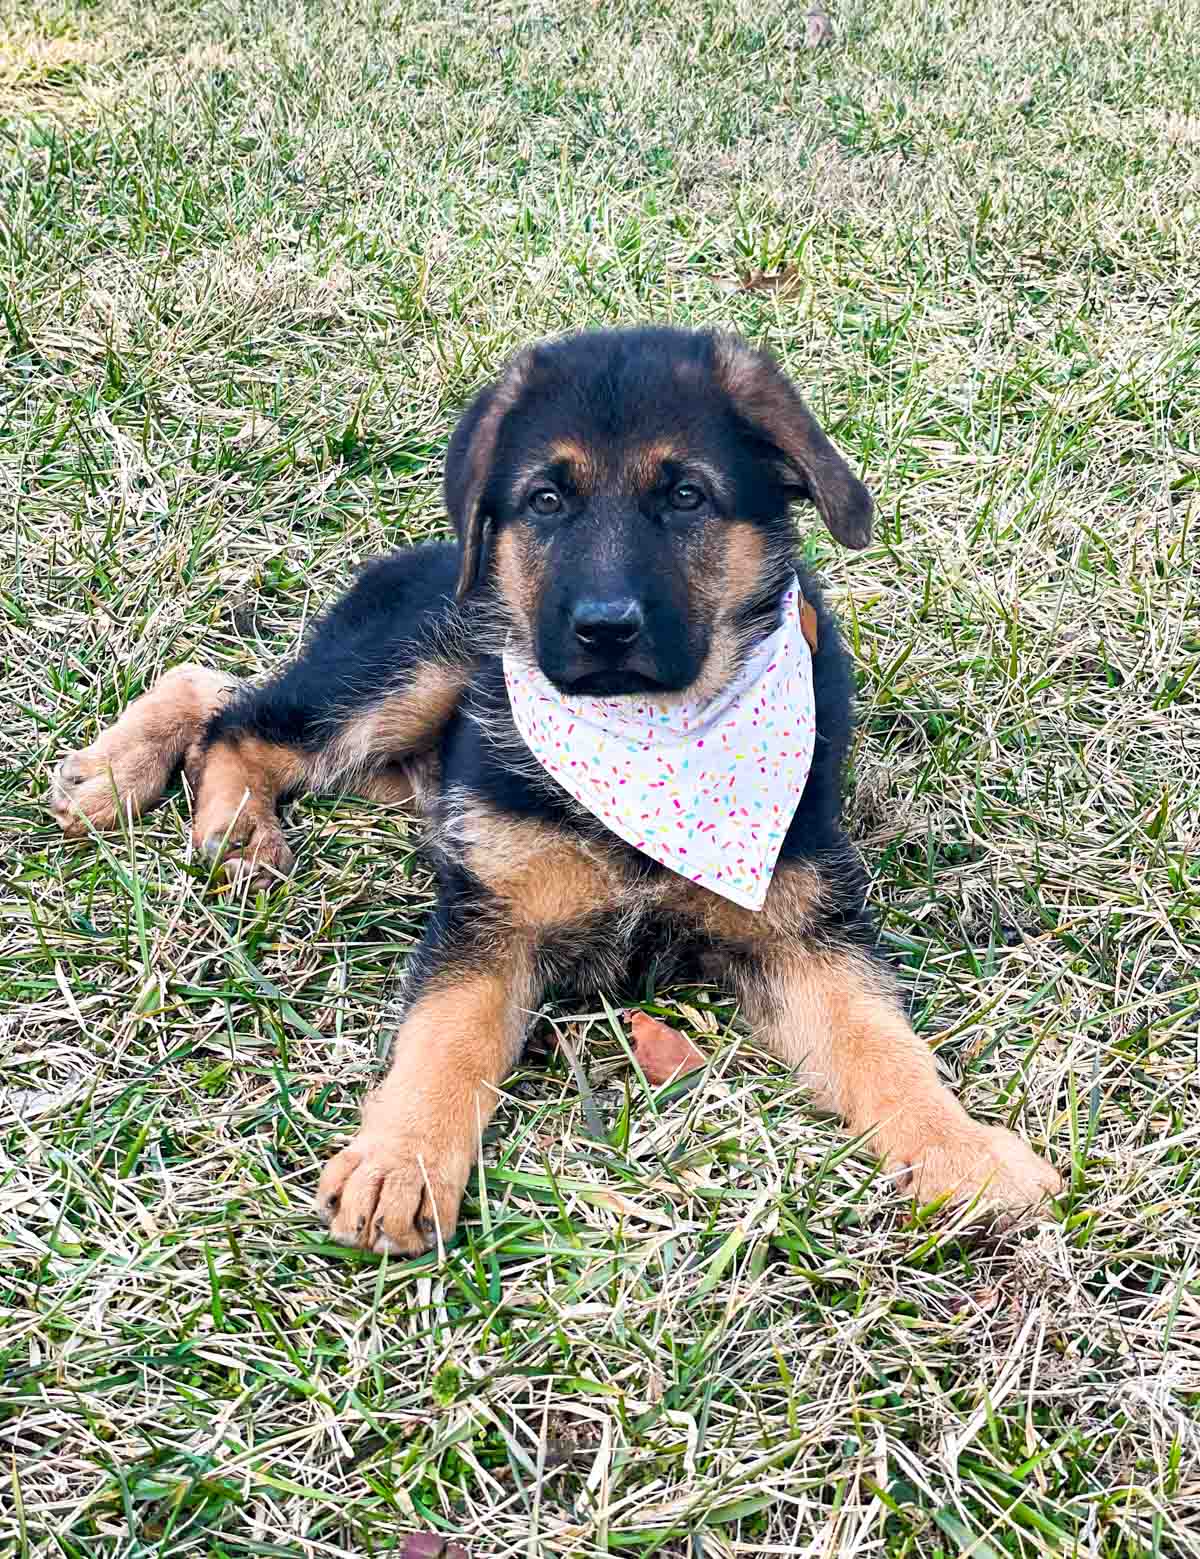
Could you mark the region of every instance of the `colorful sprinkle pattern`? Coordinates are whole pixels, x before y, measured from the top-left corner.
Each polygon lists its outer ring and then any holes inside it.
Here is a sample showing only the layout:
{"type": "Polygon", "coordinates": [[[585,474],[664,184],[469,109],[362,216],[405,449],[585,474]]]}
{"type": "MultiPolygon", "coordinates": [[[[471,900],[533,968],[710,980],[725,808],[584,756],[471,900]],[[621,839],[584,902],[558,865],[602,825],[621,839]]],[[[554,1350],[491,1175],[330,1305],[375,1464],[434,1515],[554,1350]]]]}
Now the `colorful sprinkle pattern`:
{"type": "Polygon", "coordinates": [[[799,585],[795,581],[785,597],[781,626],[754,650],[737,679],[712,701],[663,703],[631,697],[570,697],[559,692],[538,669],[505,652],[504,670],[514,721],[530,752],[559,784],[618,836],[659,863],[747,909],[761,910],[786,831],[808,780],[815,738],[811,655],[801,627],[799,585]]]}

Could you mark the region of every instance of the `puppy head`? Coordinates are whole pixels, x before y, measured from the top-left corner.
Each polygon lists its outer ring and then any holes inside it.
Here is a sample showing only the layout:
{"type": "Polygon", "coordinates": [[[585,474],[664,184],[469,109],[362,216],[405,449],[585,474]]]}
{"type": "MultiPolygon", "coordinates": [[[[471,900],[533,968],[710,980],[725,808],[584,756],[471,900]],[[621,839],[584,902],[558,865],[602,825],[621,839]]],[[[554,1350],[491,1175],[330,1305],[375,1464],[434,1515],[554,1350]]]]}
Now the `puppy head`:
{"type": "Polygon", "coordinates": [[[633,329],[571,336],[527,349],[469,408],[450,442],[444,494],[461,542],[460,598],[490,578],[519,639],[551,681],[566,692],[618,695],[714,694],[732,674],[747,646],[774,626],[795,550],[789,507],[800,498],[813,502],[835,538],[858,548],[870,540],[871,500],[773,361],[732,336],[667,329],[633,329]]]}

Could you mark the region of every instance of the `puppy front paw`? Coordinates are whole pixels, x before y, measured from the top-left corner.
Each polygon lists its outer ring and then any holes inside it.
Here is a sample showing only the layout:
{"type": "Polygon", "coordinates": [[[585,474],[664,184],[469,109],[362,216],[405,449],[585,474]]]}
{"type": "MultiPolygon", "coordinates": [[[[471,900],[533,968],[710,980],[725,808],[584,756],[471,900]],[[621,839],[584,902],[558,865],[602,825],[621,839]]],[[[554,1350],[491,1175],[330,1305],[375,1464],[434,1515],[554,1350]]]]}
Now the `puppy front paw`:
{"type": "Polygon", "coordinates": [[[290,873],[295,863],[295,858],[273,814],[269,818],[246,815],[226,820],[224,829],[207,817],[202,834],[200,824],[194,830],[197,846],[203,854],[216,863],[227,880],[237,882],[248,878],[253,886],[267,886],[290,873]]]}
{"type": "Polygon", "coordinates": [[[447,1140],[439,1140],[433,1129],[417,1133],[399,1124],[393,1135],[376,1118],[324,1167],[317,1194],[317,1211],[336,1241],[346,1245],[410,1256],[422,1255],[436,1247],[439,1234],[445,1243],[455,1231],[460,1202],[472,1165],[473,1153],[447,1140]]]}
{"type": "Polygon", "coordinates": [[[918,1201],[925,1203],[946,1197],[953,1206],[977,1200],[980,1210],[995,1213],[1010,1218],[1035,1208],[1063,1191],[1063,1179],[1055,1168],[1031,1149],[1020,1137],[1004,1128],[984,1126],[964,1116],[929,1132],[922,1141],[888,1155],[888,1167],[901,1170],[901,1187],[911,1190],[918,1201]]]}

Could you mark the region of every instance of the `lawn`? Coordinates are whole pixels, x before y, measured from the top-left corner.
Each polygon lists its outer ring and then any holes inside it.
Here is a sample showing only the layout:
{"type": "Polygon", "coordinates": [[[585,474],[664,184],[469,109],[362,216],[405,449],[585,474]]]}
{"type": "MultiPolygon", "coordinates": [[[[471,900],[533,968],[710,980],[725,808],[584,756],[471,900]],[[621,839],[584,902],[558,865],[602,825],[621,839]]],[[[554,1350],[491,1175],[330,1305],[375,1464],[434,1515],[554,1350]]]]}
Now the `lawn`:
{"type": "Polygon", "coordinates": [[[1200,674],[1200,17],[1188,0],[1064,6],[870,0],[834,11],[835,41],[807,49],[805,6],[735,0],[513,3],[0,0],[0,664],[10,711],[0,737],[0,1555],[338,1555],[402,1552],[410,1531],[435,1531],[491,1556],[1200,1555],[1200,674]],[[309,1211],[319,1165],[348,1134],[394,1017],[399,976],[432,898],[411,820],[349,798],[305,801],[288,816],[297,873],[269,894],[226,891],[191,853],[183,791],[133,831],[64,844],[43,808],[50,764],[88,740],[165,667],[192,658],[250,676],[274,667],[358,563],[403,540],[442,533],[440,457],[458,409],[519,343],[570,327],[644,319],[732,325],[776,350],[879,499],[876,544],[849,556],[800,515],[853,647],[861,690],[852,825],[869,859],[885,944],[903,969],[917,1023],[976,1116],[1017,1126],[1071,1181],[1054,1215],[1003,1235],[916,1213],[744,1032],[720,991],[646,991],[647,1008],[686,1029],[709,1063],[685,1083],[651,1090],[634,1068],[612,998],[548,1013],[508,1091],[445,1262],[377,1259],[331,1246],[309,1211]]]}

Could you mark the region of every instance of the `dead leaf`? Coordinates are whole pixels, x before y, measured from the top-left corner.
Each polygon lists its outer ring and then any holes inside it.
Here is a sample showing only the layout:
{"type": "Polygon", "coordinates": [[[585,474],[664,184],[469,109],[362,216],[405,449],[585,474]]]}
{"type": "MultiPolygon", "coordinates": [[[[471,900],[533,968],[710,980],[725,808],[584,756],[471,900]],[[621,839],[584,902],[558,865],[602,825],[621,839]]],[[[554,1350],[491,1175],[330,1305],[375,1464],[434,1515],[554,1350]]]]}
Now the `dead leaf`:
{"type": "Polygon", "coordinates": [[[737,289],[744,292],[771,292],[786,293],[799,285],[800,279],[798,267],[794,265],[787,265],[775,271],[750,270],[737,273],[737,289]]]}
{"type": "Polygon", "coordinates": [[[640,1011],[635,1011],[631,1017],[631,1029],[633,1037],[635,1057],[648,1081],[656,1085],[693,1071],[705,1065],[705,1058],[682,1033],[640,1011]]]}
{"type": "Polygon", "coordinates": [[[834,42],[835,32],[831,19],[815,5],[806,15],[805,48],[815,48],[834,42]]]}
{"type": "Polygon", "coordinates": [[[278,439],[278,426],[273,420],[256,412],[250,415],[230,440],[231,447],[241,450],[246,449],[272,438],[278,439]]]}
{"type": "Polygon", "coordinates": [[[468,1551],[462,1546],[450,1541],[435,1533],[423,1532],[409,1535],[405,1541],[401,1553],[402,1559],[469,1559],[468,1551]]]}
{"type": "Polygon", "coordinates": [[[560,1412],[553,1412],[548,1415],[546,1430],[546,1465],[550,1467],[557,1466],[593,1452],[603,1441],[603,1431],[600,1424],[560,1412]]]}

